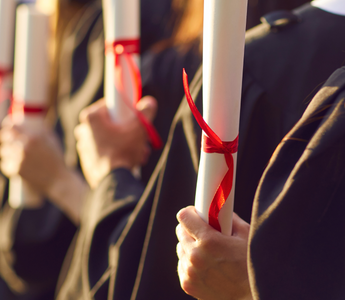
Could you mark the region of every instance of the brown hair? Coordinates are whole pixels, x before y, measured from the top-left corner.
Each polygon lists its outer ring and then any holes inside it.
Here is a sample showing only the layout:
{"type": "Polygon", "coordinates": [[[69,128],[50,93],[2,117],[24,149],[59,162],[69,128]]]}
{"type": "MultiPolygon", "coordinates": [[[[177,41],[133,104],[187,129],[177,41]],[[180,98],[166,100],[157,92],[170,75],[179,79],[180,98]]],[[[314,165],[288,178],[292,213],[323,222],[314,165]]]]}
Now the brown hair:
{"type": "Polygon", "coordinates": [[[64,31],[67,25],[71,19],[83,6],[82,4],[78,3],[71,2],[67,0],[57,0],[51,1],[48,6],[46,0],[38,0],[37,4],[41,10],[51,13],[51,23],[50,21],[51,37],[49,43],[50,63],[51,67],[50,76],[50,88],[49,97],[51,108],[48,114],[47,118],[49,123],[52,124],[55,122],[56,117],[55,104],[57,100],[58,86],[59,59],[60,57],[61,43],[64,31]]]}
{"type": "Polygon", "coordinates": [[[182,51],[188,51],[198,40],[200,45],[199,49],[201,54],[202,46],[201,39],[202,41],[203,21],[203,0],[172,0],[172,12],[173,32],[171,38],[163,41],[156,44],[153,49],[157,51],[161,51],[168,47],[175,46],[182,51]]]}

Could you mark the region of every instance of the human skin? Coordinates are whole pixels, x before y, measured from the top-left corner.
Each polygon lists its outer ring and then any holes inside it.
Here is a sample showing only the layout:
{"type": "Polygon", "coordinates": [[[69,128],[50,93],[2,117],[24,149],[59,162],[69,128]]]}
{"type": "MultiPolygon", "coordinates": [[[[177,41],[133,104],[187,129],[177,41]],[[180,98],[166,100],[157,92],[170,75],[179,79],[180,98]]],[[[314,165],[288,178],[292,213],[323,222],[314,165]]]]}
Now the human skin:
{"type": "MultiPolygon", "coordinates": [[[[150,149],[146,132],[144,128],[138,119],[134,114],[130,119],[123,123],[117,123],[112,120],[103,99],[96,102],[83,110],[80,114],[80,123],[75,130],[75,134],[77,141],[77,147],[84,175],[91,188],[96,188],[101,180],[112,170],[118,168],[125,168],[131,170],[137,167],[145,164],[150,153],[150,149]]],[[[157,108],[157,104],[154,98],[147,96],[140,100],[137,105],[137,109],[142,112],[149,121],[152,121],[156,113],[157,108]]]]}
{"type": "Polygon", "coordinates": [[[182,289],[188,294],[198,299],[207,300],[252,300],[247,269],[247,258],[248,238],[250,225],[234,214],[233,219],[233,232],[232,236],[227,236],[219,232],[203,221],[196,211],[194,207],[190,206],[181,210],[177,215],[179,224],[176,228],[176,232],[179,242],[177,245],[177,254],[179,259],[178,266],[178,273],[182,289]]]}
{"type": "Polygon", "coordinates": [[[1,148],[0,154],[1,158],[1,170],[9,179],[13,176],[20,176],[33,188],[39,193],[60,207],[65,213],[75,224],[79,224],[79,216],[85,195],[89,189],[84,179],[75,171],[67,167],[65,163],[62,148],[55,133],[47,127],[43,126],[38,130],[33,131],[25,126],[15,124],[9,115],[2,123],[2,128],[0,132],[1,148]]]}
{"type": "MultiPolygon", "coordinates": [[[[57,137],[53,131],[43,126],[40,130],[30,131],[27,127],[15,124],[9,115],[3,122],[0,134],[1,146],[0,150],[1,164],[1,170],[8,178],[19,175],[37,191],[57,206],[78,226],[80,219],[80,215],[85,198],[89,188],[83,177],[75,171],[67,167],[65,163],[62,149],[57,137]]],[[[104,102],[100,100],[82,111],[80,115],[81,124],[76,127],[77,146],[84,174],[91,187],[96,187],[100,181],[104,177],[113,169],[121,167],[131,169],[145,163],[150,152],[146,133],[141,124],[135,116],[125,124],[116,124],[111,120],[104,102]]],[[[151,97],[146,97],[137,103],[137,107],[150,121],[154,118],[157,108],[156,100],[151,97]]]]}

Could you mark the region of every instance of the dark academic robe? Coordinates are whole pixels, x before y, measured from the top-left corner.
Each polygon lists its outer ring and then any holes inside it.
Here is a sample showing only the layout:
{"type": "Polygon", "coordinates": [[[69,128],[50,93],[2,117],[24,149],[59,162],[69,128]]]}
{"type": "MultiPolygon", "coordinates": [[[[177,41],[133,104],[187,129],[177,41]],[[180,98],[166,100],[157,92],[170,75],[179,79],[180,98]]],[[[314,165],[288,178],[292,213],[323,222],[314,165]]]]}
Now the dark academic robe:
{"type": "Polygon", "coordinates": [[[312,101],[300,120],[284,138],[277,148],[260,182],[255,198],[249,247],[250,251],[250,277],[255,300],[326,299],[339,300],[345,298],[345,224],[344,219],[345,205],[345,69],[344,67],[335,72],[312,101]]]}
{"type": "MultiPolygon", "coordinates": [[[[314,95],[335,69],[343,66],[345,59],[345,38],[340,38],[345,30],[345,16],[334,15],[311,6],[307,4],[296,10],[293,15],[285,14],[279,17],[291,20],[282,27],[278,28],[265,24],[256,27],[247,32],[246,40],[240,133],[237,176],[235,209],[243,219],[249,222],[252,203],[257,185],[263,172],[269,161],[270,157],[278,144],[285,135],[299,119],[314,95]]],[[[275,24],[274,19],[268,18],[271,24],[275,24]]]]}
{"type": "MultiPolygon", "coordinates": [[[[5,202],[0,214],[0,299],[12,300],[53,300],[60,271],[68,249],[76,232],[76,226],[55,206],[47,200],[41,208],[35,209],[13,209],[5,202]]],[[[70,168],[78,168],[78,163],[72,139],[73,129],[77,122],[80,110],[90,103],[98,99],[102,96],[103,61],[97,57],[102,58],[103,52],[91,47],[100,39],[99,20],[100,15],[99,4],[95,2],[88,5],[73,18],[65,32],[62,45],[61,56],[62,63],[59,69],[59,96],[58,111],[60,116],[55,129],[65,149],[65,161],[70,168]],[[88,85],[82,83],[89,78],[88,85]],[[91,75],[89,71],[91,67],[93,71],[91,75]]]]}
{"type": "MultiPolygon", "coordinates": [[[[90,218],[99,220],[89,228],[87,220],[84,224],[85,231],[80,236],[69,272],[59,295],[58,299],[129,299],[133,300],[162,299],[191,299],[180,288],[176,271],[177,265],[175,228],[177,224],[175,216],[179,209],[194,203],[194,198],[198,164],[201,132],[193,118],[184,99],[172,123],[166,145],[148,184],[133,211],[119,215],[117,205],[122,209],[128,205],[115,197],[112,208],[100,205],[103,209],[88,213],[90,218]],[[113,231],[109,232],[103,229],[110,223],[114,224],[113,231]],[[101,236],[108,244],[100,243],[101,236]],[[100,268],[94,273],[96,264],[100,268]],[[121,217],[121,227],[117,225],[121,217]],[[119,235],[119,228],[123,229],[119,235]]],[[[345,57],[345,41],[341,41],[328,32],[342,32],[345,25],[345,18],[329,14],[318,9],[307,6],[297,12],[300,22],[294,22],[294,14],[286,25],[278,29],[263,24],[247,35],[240,133],[240,143],[236,189],[235,208],[243,217],[249,219],[255,189],[274,149],[301,116],[308,103],[307,95],[314,94],[320,86],[343,61],[345,57]]],[[[120,182],[114,173],[107,177],[109,188],[95,193],[89,200],[96,202],[108,201],[109,197],[120,187],[120,182]]],[[[195,78],[191,90],[197,105],[201,110],[201,96],[197,97],[201,87],[201,72],[195,78]]],[[[127,195],[134,202],[133,197],[130,184],[127,189],[127,195]]],[[[168,69],[173,73],[173,68],[168,69]]]]}
{"type": "Polygon", "coordinates": [[[304,0],[249,0],[248,3],[247,27],[247,30],[259,24],[260,24],[260,18],[264,15],[271,12],[279,10],[291,10],[296,8],[310,1],[304,0]]]}

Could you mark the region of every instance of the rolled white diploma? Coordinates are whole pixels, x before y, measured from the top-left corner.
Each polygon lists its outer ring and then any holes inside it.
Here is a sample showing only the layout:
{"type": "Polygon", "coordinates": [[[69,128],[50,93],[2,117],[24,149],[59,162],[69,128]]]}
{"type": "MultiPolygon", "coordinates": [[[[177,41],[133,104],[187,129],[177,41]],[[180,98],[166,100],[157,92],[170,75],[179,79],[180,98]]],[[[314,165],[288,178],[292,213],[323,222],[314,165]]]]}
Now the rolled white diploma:
{"type": "MultiPolygon", "coordinates": [[[[203,116],[206,122],[222,141],[232,141],[237,137],[239,130],[239,122],[243,67],[244,48],[247,4],[247,0],[204,0],[204,27],[203,50],[203,116]]],[[[208,216],[210,205],[219,186],[228,170],[224,155],[215,153],[210,154],[201,151],[196,193],[195,206],[202,218],[208,222],[208,216]]],[[[218,218],[222,233],[232,235],[232,218],[237,154],[233,154],[234,162],[234,179],[232,191],[220,212],[218,218]]]]}
{"type": "MultiPolygon", "coordinates": [[[[49,79],[49,60],[48,53],[49,27],[49,16],[43,13],[36,8],[34,4],[21,4],[17,9],[14,73],[13,96],[14,102],[19,102],[19,110],[14,103],[12,115],[12,117],[15,123],[25,125],[27,129],[34,131],[41,129],[44,124],[44,113],[39,112],[40,108],[47,108],[49,79]],[[33,111],[25,113],[21,107],[21,103],[33,111]]],[[[35,191],[20,177],[18,176],[10,178],[9,195],[9,203],[12,207],[16,208],[20,207],[33,208],[41,206],[43,202],[43,198],[35,191]]]]}
{"type": "Polygon", "coordinates": [[[15,14],[16,4],[17,6],[16,0],[0,0],[0,72],[2,76],[0,84],[0,123],[6,115],[9,104],[9,99],[11,95],[12,85],[12,76],[13,62],[14,40],[15,14]]]}
{"type": "MultiPolygon", "coordinates": [[[[140,0],[103,0],[103,10],[105,34],[105,39],[106,45],[111,44],[115,41],[126,40],[135,40],[140,38],[140,0]]],[[[119,122],[124,122],[133,116],[133,112],[128,106],[117,89],[115,83],[115,54],[111,51],[106,51],[105,62],[105,86],[104,95],[107,107],[114,121],[119,122]]],[[[119,58],[123,73],[124,71],[123,78],[124,90],[129,99],[132,100],[136,92],[133,88],[133,82],[129,66],[123,56],[119,58]]],[[[137,66],[139,66],[139,55],[135,54],[132,54],[137,66]]]]}

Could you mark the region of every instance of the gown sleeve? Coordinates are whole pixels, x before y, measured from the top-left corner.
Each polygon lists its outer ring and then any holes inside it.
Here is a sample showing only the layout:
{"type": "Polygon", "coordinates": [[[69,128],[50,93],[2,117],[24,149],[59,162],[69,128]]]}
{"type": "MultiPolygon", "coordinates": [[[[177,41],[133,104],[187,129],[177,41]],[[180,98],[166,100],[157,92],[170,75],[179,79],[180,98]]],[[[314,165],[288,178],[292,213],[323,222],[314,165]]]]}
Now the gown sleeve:
{"type": "Polygon", "coordinates": [[[253,291],[254,299],[266,300],[283,299],[341,299],[345,297],[345,262],[344,258],[345,244],[345,224],[344,220],[345,206],[345,100],[345,68],[337,70],[314,98],[300,120],[277,147],[261,180],[255,197],[249,246],[249,273],[253,291]]]}

